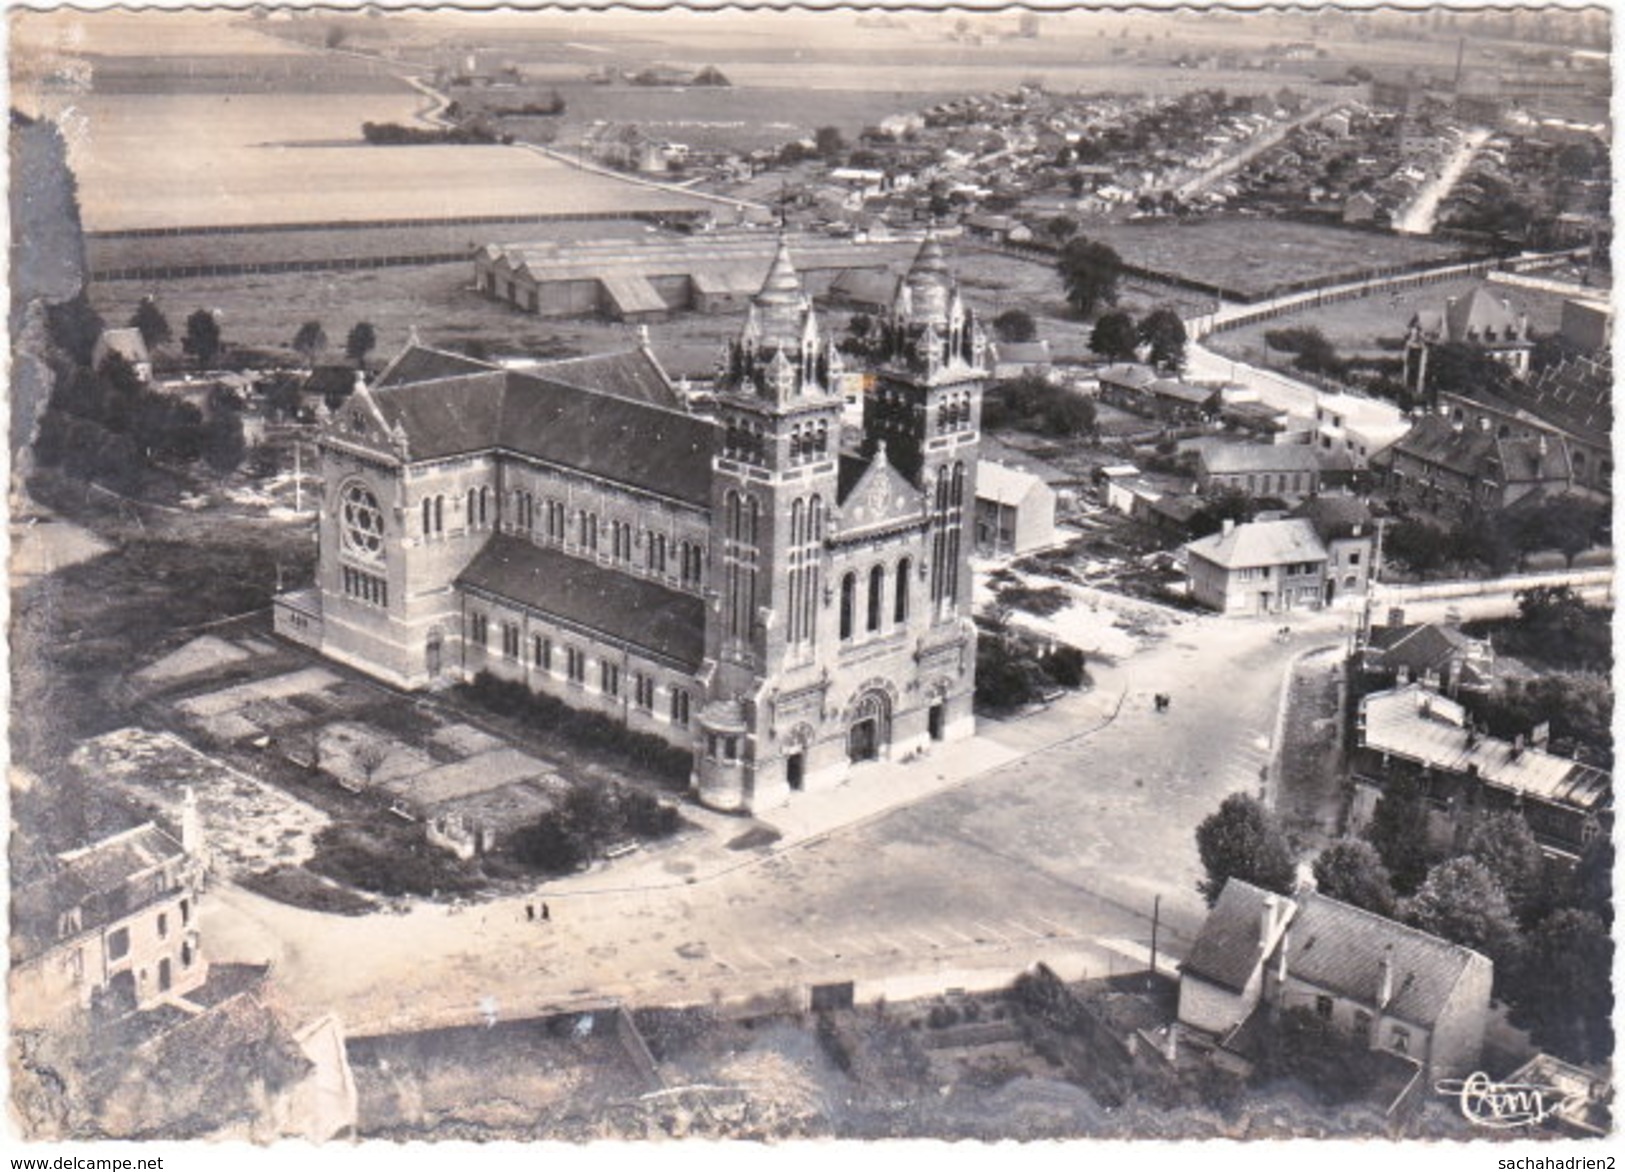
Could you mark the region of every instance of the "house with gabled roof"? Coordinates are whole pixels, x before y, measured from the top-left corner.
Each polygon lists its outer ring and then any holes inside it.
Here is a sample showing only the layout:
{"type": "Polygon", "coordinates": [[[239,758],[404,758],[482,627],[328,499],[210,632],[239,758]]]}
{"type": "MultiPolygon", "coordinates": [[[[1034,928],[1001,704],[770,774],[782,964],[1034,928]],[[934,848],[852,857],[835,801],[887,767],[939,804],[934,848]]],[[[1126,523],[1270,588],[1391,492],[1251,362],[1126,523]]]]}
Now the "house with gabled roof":
{"type": "Polygon", "coordinates": [[[1430,348],[1444,342],[1470,345],[1479,348],[1517,375],[1528,373],[1533,344],[1529,331],[1527,314],[1516,313],[1507,299],[1496,296],[1488,284],[1480,284],[1465,296],[1449,298],[1443,309],[1418,310],[1407,325],[1405,344],[1405,369],[1407,385],[1416,391],[1426,386],[1426,371],[1430,348]]]}
{"type": "Polygon", "coordinates": [[[1360,670],[1370,679],[1401,685],[1415,682],[1454,698],[1459,693],[1487,693],[1495,681],[1495,657],[1491,642],[1468,636],[1457,627],[1441,623],[1404,623],[1402,611],[1397,621],[1369,627],[1360,636],[1360,670]]]}
{"type": "Polygon", "coordinates": [[[1446,518],[1459,519],[1474,513],[1494,513],[1537,494],[1564,494],[1574,486],[1574,468],[1567,443],[1562,436],[1543,433],[1526,438],[1501,434],[1486,417],[1475,428],[1437,413],[1423,417],[1408,433],[1379,458],[1394,499],[1446,518]]]}
{"type": "Polygon", "coordinates": [[[13,892],[9,1005],[13,1024],[36,1024],[71,1015],[98,1003],[123,1011],[150,1007],[193,990],[205,981],[209,968],[202,955],[197,907],[201,878],[201,829],[189,794],[182,842],[150,821],[54,857],[46,875],[13,892]]]}
{"type": "Polygon", "coordinates": [[[1233,615],[1282,614],[1297,609],[1319,609],[1323,604],[1328,552],[1308,519],[1292,518],[1235,524],[1227,519],[1221,532],[1185,544],[1190,594],[1195,601],[1221,613],[1233,615]]]}
{"type": "Polygon", "coordinates": [[[707,415],[688,410],[648,347],[513,370],[412,346],[333,413],[318,437],[323,481],[317,582],[276,599],[276,631],[396,685],[416,689],[490,673],[691,752],[696,796],[716,809],[756,810],[787,802],[794,791],[839,785],[861,764],[971,735],[975,650],[969,558],[973,546],[981,395],[989,358],[987,340],[950,274],[940,241],[930,235],[896,288],[857,444],[842,444],[845,360],[819,320],[783,240],[720,361],[707,415]]]}
{"type": "Polygon", "coordinates": [[[1307,889],[1287,898],[1233,878],[1227,882],[1181,968],[1179,1021],[1246,1057],[1283,1012],[1301,1008],[1316,1014],[1353,1042],[1414,1060],[1428,1079],[1462,1075],[1475,1069],[1481,1056],[1490,1009],[1493,962],[1473,950],[1307,889]]]}

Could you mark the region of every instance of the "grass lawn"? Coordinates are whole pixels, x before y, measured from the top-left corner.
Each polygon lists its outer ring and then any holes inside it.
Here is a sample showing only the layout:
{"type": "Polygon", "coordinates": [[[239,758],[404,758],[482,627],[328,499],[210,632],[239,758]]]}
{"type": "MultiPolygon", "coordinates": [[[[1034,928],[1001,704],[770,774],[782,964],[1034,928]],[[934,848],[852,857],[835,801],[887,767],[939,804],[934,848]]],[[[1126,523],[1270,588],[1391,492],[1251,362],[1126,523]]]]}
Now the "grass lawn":
{"type": "MultiPolygon", "coordinates": [[[[1417,311],[1442,309],[1449,298],[1465,296],[1484,282],[1475,279],[1440,283],[1420,289],[1383,293],[1319,308],[1311,308],[1212,335],[1203,341],[1209,348],[1239,360],[1263,362],[1266,332],[1292,327],[1313,327],[1319,329],[1343,355],[1403,356],[1403,348],[1382,346],[1381,340],[1401,344],[1409,320],[1417,311]]],[[[1531,333],[1537,336],[1554,332],[1559,326],[1563,297],[1552,293],[1490,283],[1487,288],[1497,296],[1506,298],[1516,311],[1528,314],[1531,333]]],[[[1290,365],[1290,356],[1273,351],[1274,365],[1290,365]]]]}
{"type": "Polygon", "coordinates": [[[1111,245],[1126,263],[1262,297],[1275,287],[1305,281],[1322,281],[1384,267],[1447,260],[1463,255],[1461,246],[1425,238],[1390,235],[1282,220],[1225,217],[1185,222],[1130,223],[1086,226],[1084,235],[1111,245]]]}
{"type": "MultiPolygon", "coordinates": [[[[544,319],[477,294],[472,287],[472,265],[460,263],[356,272],[323,272],[202,278],[157,282],[104,282],[91,287],[95,309],[109,322],[126,322],[144,294],[154,293],[177,332],[192,309],[201,306],[221,310],[222,329],[229,346],[285,350],[302,323],[313,318],[323,323],[331,343],[319,362],[343,362],[342,341],[353,323],[364,320],[373,323],[379,340],[372,361],[384,362],[403,349],[414,326],[425,344],[453,349],[476,340],[498,355],[567,356],[628,348],[637,344],[636,327],[611,322],[544,319]]],[[[719,342],[736,334],[741,324],[738,315],[684,315],[649,329],[656,343],[686,341],[719,342]]],[[[166,348],[179,358],[178,342],[166,348]]]]}

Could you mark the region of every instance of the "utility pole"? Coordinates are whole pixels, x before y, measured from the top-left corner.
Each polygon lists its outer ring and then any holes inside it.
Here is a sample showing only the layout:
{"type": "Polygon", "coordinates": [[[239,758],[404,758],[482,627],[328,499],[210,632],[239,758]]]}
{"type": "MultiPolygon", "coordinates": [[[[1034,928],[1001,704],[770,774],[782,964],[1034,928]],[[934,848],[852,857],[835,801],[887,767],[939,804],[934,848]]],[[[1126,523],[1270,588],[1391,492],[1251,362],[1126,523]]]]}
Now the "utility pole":
{"type": "Polygon", "coordinates": [[[1158,938],[1160,919],[1160,894],[1154,896],[1153,919],[1150,953],[1150,967],[1147,979],[1147,990],[1154,988],[1157,971],[1158,938]]]}
{"type": "Polygon", "coordinates": [[[294,442],[295,458],[295,514],[302,512],[302,478],[301,457],[302,445],[300,440],[296,438],[294,442]]]}

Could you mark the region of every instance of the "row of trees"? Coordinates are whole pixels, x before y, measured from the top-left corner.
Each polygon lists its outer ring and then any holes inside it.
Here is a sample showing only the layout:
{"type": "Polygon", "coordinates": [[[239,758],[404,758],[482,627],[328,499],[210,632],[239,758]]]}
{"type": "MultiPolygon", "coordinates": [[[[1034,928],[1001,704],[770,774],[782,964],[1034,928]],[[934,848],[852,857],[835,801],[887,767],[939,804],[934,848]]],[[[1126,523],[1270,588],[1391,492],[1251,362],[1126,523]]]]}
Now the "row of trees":
{"type": "Polygon", "coordinates": [[[1148,347],[1148,360],[1159,369],[1176,374],[1184,369],[1188,337],[1182,320],[1172,308],[1160,307],[1151,311],[1137,323],[1131,314],[1124,311],[1113,311],[1100,315],[1091,333],[1089,344],[1092,351],[1111,361],[1127,362],[1138,359],[1140,346],[1148,347]]]}
{"type": "Polygon", "coordinates": [[[1385,560],[1422,577],[1467,567],[1488,569],[1493,575],[1512,571],[1530,553],[1557,549],[1569,562],[1593,545],[1607,544],[1611,538],[1611,518],[1607,505],[1566,494],[1532,505],[1523,505],[1492,514],[1473,514],[1447,530],[1415,517],[1400,517],[1385,528],[1383,547],[1385,560]]]}
{"type": "MultiPolygon", "coordinates": [[[[215,312],[199,308],[187,317],[181,342],[183,351],[195,359],[200,368],[211,367],[224,351],[224,340],[219,318],[215,312]]],[[[138,330],[149,352],[153,352],[173,339],[172,329],[166,315],[152,296],[142,298],[128,324],[138,330]]],[[[322,322],[312,319],[300,324],[290,346],[305,359],[307,365],[314,365],[317,358],[330,344],[322,322]]],[[[377,346],[376,328],[370,323],[363,321],[355,324],[345,337],[344,354],[358,367],[364,367],[368,357],[377,346]]]]}
{"type": "MultiPolygon", "coordinates": [[[[1513,1007],[1513,1022],[1529,1030],[1535,1043],[1576,1062],[1605,1058],[1612,1053],[1611,937],[1613,848],[1605,835],[1597,839],[1572,871],[1546,858],[1521,814],[1505,810],[1480,818],[1460,849],[1440,858],[1428,839],[1429,808],[1414,781],[1391,782],[1362,838],[1337,841],[1317,855],[1312,868],[1318,890],[1329,897],[1405,923],[1488,956],[1496,966],[1496,992],[1513,1007]]],[[[1197,830],[1197,846],[1207,876],[1198,887],[1211,906],[1230,877],[1290,896],[1297,885],[1297,856],[1276,818],[1256,798],[1233,793],[1197,830]]]]}

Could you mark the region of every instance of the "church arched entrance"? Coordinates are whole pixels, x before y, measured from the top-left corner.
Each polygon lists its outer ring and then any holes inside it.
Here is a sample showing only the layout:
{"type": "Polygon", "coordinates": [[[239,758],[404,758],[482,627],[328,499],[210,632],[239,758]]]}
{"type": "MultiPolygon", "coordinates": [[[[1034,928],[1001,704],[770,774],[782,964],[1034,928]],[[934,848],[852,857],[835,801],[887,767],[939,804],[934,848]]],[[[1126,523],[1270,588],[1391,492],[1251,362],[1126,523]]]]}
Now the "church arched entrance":
{"type": "Polygon", "coordinates": [[[889,697],[883,691],[873,690],[864,694],[855,706],[848,733],[848,752],[851,763],[859,763],[878,759],[889,745],[891,737],[891,705],[889,697]]]}

